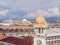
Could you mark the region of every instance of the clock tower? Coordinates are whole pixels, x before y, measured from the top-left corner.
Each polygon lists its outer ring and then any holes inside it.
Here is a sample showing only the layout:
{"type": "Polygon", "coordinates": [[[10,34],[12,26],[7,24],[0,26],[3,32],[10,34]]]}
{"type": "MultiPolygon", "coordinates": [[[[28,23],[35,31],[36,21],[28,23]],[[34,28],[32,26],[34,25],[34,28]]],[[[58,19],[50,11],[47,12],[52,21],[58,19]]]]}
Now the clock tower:
{"type": "Polygon", "coordinates": [[[34,36],[34,45],[46,45],[46,35],[45,30],[47,29],[45,29],[47,26],[47,24],[43,16],[40,16],[36,18],[36,24],[34,24],[34,33],[35,31],[34,36]]]}

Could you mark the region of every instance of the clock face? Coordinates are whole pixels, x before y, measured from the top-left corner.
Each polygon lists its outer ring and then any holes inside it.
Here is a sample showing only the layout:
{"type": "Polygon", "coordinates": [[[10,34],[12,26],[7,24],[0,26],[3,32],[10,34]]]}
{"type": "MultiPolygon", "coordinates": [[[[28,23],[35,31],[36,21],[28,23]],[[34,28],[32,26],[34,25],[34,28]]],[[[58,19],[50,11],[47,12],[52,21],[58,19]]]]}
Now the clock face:
{"type": "Polygon", "coordinates": [[[37,45],[41,45],[42,44],[41,40],[37,40],[37,45]]]}

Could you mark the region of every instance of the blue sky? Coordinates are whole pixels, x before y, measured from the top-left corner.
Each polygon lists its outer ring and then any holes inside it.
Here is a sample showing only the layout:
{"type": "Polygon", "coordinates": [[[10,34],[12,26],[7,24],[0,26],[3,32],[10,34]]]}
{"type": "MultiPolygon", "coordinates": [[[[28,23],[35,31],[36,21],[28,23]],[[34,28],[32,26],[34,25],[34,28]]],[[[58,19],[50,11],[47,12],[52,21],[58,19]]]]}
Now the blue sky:
{"type": "Polygon", "coordinates": [[[60,14],[60,0],[0,0],[0,20],[11,18],[12,19],[17,19],[18,20],[24,18],[34,18],[41,15],[45,17],[49,17],[47,18],[54,17],[59,17],[58,20],[59,22],[60,20],[60,16],[59,18],[60,14]]]}

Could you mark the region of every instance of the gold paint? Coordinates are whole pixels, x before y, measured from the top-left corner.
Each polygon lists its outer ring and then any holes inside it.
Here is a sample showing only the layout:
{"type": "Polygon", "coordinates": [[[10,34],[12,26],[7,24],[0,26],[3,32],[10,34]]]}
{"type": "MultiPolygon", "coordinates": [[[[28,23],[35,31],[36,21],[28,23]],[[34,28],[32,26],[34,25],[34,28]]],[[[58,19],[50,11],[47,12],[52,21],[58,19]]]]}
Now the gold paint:
{"type": "Polygon", "coordinates": [[[36,22],[35,26],[38,27],[45,28],[49,25],[48,24],[44,18],[43,16],[40,16],[36,18],[36,22]]]}

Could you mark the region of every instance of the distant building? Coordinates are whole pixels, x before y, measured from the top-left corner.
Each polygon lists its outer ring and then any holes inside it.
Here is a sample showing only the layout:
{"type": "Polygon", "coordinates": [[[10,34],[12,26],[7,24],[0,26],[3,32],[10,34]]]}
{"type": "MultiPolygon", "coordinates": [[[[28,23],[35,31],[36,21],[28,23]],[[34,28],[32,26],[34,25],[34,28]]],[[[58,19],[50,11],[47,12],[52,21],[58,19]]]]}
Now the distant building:
{"type": "Polygon", "coordinates": [[[24,19],[21,21],[15,21],[8,19],[10,20],[5,20],[1,23],[0,24],[0,25],[7,26],[13,25],[16,26],[31,26],[33,24],[31,22],[26,19],[24,19]]]}
{"type": "Polygon", "coordinates": [[[33,24],[31,22],[26,19],[21,20],[23,21],[16,21],[15,20],[14,25],[21,26],[31,26],[33,24]]]}
{"type": "Polygon", "coordinates": [[[13,20],[8,19],[10,20],[5,20],[1,23],[0,24],[1,25],[9,25],[7,26],[12,25],[13,25],[13,20]]]}

